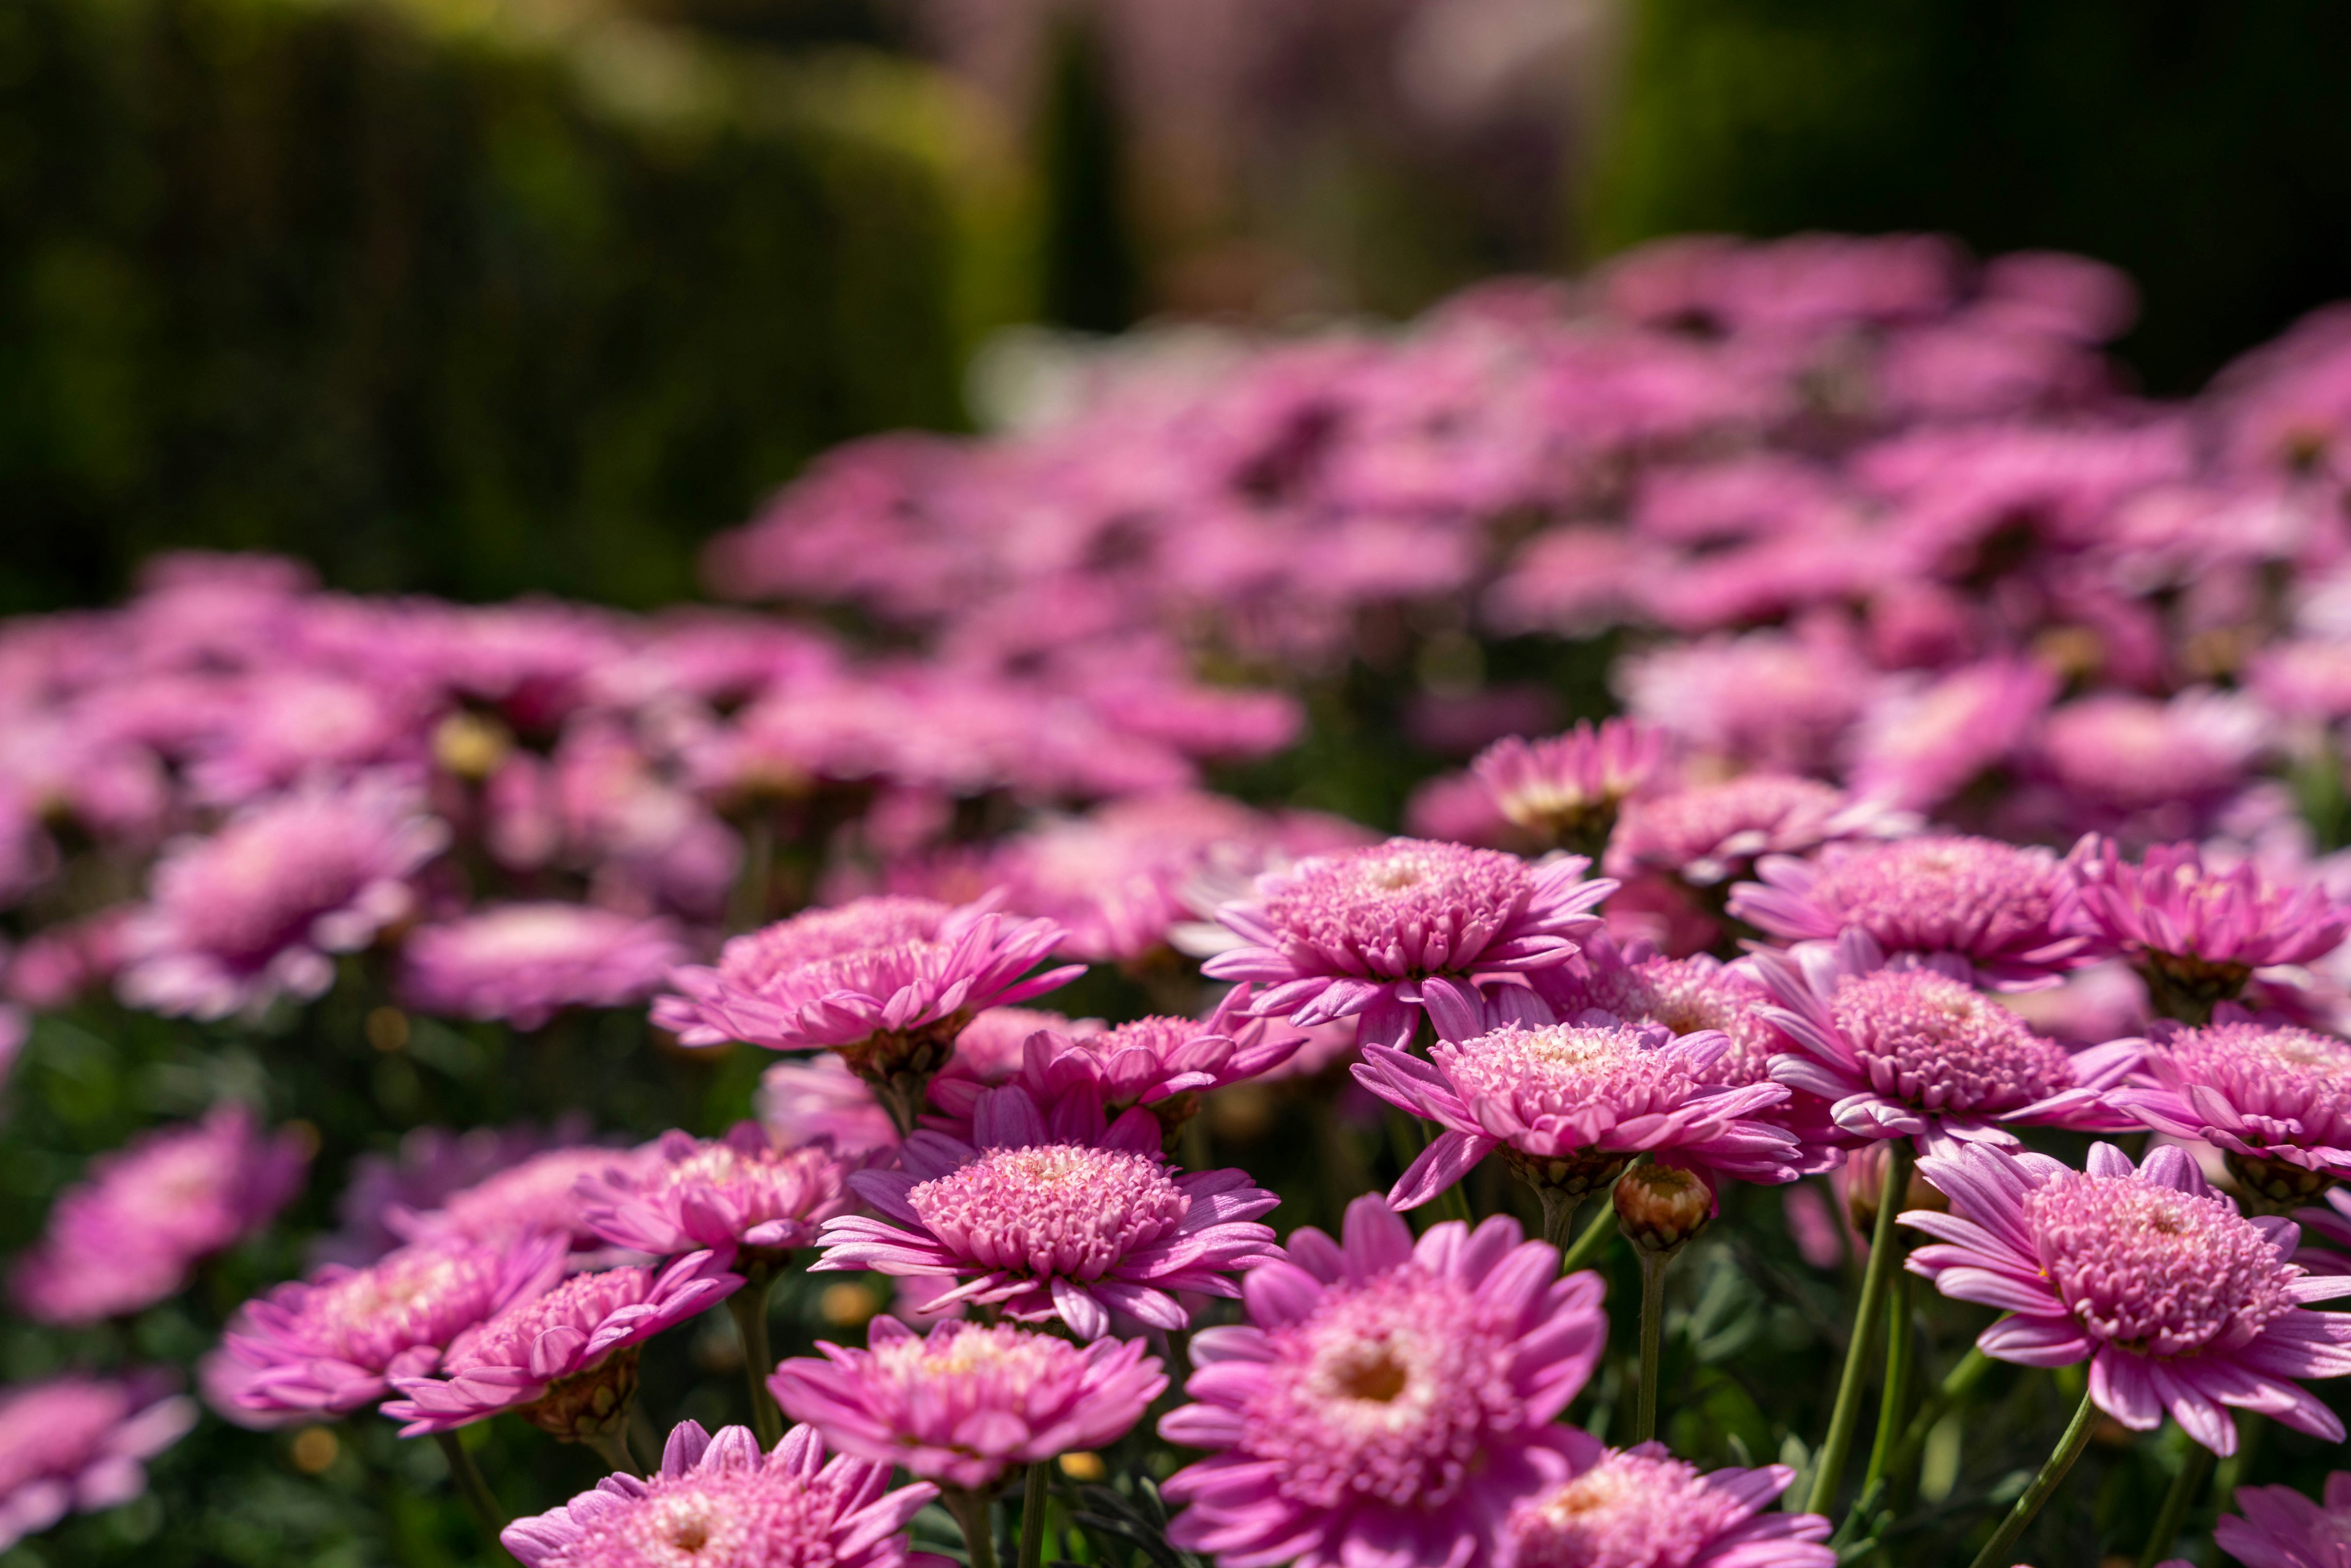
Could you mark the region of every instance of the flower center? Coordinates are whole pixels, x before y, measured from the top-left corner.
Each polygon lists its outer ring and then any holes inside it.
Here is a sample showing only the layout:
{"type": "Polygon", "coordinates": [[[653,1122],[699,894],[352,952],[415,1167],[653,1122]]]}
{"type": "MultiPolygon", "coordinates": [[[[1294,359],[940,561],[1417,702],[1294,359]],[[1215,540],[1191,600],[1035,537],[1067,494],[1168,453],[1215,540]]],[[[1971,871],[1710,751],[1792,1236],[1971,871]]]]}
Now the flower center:
{"type": "Polygon", "coordinates": [[[2140,1354],[2167,1357],[2241,1347],[2294,1305],[2285,1284],[2294,1275],[2265,1235],[2220,1197],[2196,1196],[2136,1179],[2069,1172],[2026,1194],[2022,1204],[2044,1270],[2086,1332],[2140,1354]]]}
{"type": "Polygon", "coordinates": [[[1173,1231],[1189,1210],[1190,1201],[1160,1162],[1137,1153],[1071,1145],[1049,1145],[1013,1149],[990,1149],[960,1168],[912,1188],[907,1199],[933,1234],[961,1254],[988,1268],[1092,1281],[1102,1278],[1128,1253],[1173,1231]]]}
{"type": "Polygon", "coordinates": [[[1466,1099],[1499,1101],[1510,1104],[1521,1118],[1571,1113],[1594,1104],[1606,1108],[1616,1120],[1675,1108],[1698,1086],[1682,1053],[1667,1051],[1665,1031],[1656,1027],[1554,1025],[1531,1030],[1513,1028],[1498,1030],[1456,1045],[1439,1041],[1432,1050],[1433,1060],[1466,1099]]]}
{"type": "Polygon", "coordinates": [[[1716,1537],[1738,1521],[1743,1511],[1729,1493],[1708,1485],[1694,1467],[1677,1460],[1613,1451],[1583,1475],[1515,1506],[1505,1527],[1518,1568],[1686,1568],[1716,1537]]]}
{"type": "Polygon", "coordinates": [[[2247,1140],[2257,1145],[2340,1145],[2351,1142],[2351,1045],[2300,1028],[2234,1023],[2189,1031],[2175,1038],[2168,1051],[2191,1081],[2214,1086],[2252,1124],[2247,1140]]]}
{"type": "Polygon", "coordinates": [[[1068,1343],[1007,1325],[951,1324],[955,1332],[937,1339],[904,1339],[886,1343],[872,1353],[875,1364],[899,1385],[902,1393],[927,1400],[956,1397],[946,1385],[952,1381],[1009,1390],[1017,1397],[1038,1386],[1061,1364],[1079,1354],[1068,1343]]]}
{"type": "Polygon", "coordinates": [[[822,1480],[811,1482],[761,1472],[731,1472],[653,1479],[642,1497],[601,1509],[584,1521],[581,1534],[553,1561],[566,1568],[830,1568],[837,1560],[832,1542],[839,1500],[822,1480]]]}
{"type": "Polygon", "coordinates": [[[1825,867],[1813,886],[1813,899],[1875,936],[1889,950],[1991,955],[2046,943],[2055,905],[2055,864],[2046,853],[1991,841],[1948,838],[1901,841],[1844,857],[1825,867]]]}
{"type": "Polygon", "coordinates": [[[1882,970],[1844,979],[1830,1001],[1836,1026],[1856,1051],[1875,1092],[1928,1111],[1993,1113],[2031,1104],[2073,1083],[2071,1061],[2061,1047],[2034,1034],[2017,1016],[1949,977],[1924,971],[1882,970]]]}
{"type": "Polygon", "coordinates": [[[1315,857],[1291,869],[1264,901],[1268,922],[1289,936],[1292,958],[1307,967],[1390,978],[1464,968],[1524,911],[1534,888],[1528,869],[1515,856],[1447,843],[1398,840],[1379,846],[1315,857]]]}

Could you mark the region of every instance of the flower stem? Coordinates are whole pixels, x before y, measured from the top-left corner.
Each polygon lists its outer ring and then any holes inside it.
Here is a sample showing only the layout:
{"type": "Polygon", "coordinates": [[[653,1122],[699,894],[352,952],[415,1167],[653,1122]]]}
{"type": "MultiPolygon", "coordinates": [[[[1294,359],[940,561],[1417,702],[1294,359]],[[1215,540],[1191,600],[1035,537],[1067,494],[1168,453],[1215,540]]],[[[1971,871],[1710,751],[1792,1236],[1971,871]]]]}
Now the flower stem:
{"type": "Polygon", "coordinates": [[[496,1542],[507,1521],[476,1464],[464,1448],[458,1432],[444,1430],[434,1435],[447,1464],[452,1482],[482,1529],[496,1542]]]}
{"type": "Polygon", "coordinates": [[[613,1426],[586,1436],[582,1440],[616,1472],[642,1478],[643,1473],[627,1443],[625,1427],[613,1426]]]}
{"type": "Polygon", "coordinates": [[[940,1499],[957,1521],[966,1541],[969,1568],[996,1568],[992,1532],[990,1500],[988,1496],[960,1488],[943,1488],[940,1499]]]}
{"type": "Polygon", "coordinates": [[[1642,1276],[1642,1293],[1639,1321],[1639,1376],[1634,1443],[1647,1443],[1656,1437],[1661,1353],[1665,1276],[1674,1252],[1641,1249],[1639,1255],[1642,1276]]]}
{"type": "Polygon", "coordinates": [[[2028,1525],[2057,1489],[2087,1444],[2099,1412],[2086,1391],[2072,1419],[2052,1454],[1991,1539],[1974,1559],[1970,1568],[2000,1568],[2012,1562],[2011,1550],[2028,1525]]]}
{"type": "Polygon", "coordinates": [[[1886,1295],[1886,1353],[1879,1419],[1862,1485],[1865,1494],[1888,1478],[1891,1459],[1902,1427],[1903,1407],[1907,1403],[1914,1343],[1910,1275],[1897,1269],[1888,1281],[1886,1295]]]}
{"type": "Polygon", "coordinates": [[[772,1449],[782,1436],[782,1419],[765,1379],[776,1368],[768,1332],[768,1308],[773,1280],[771,1271],[756,1264],[747,1270],[746,1286],[727,1299],[726,1304],[737,1326],[743,1351],[750,1396],[753,1430],[763,1451],[772,1449]]]}
{"type": "MultiPolygon", "coordinates": [[[[1577,1237],[1572,1247],[1567,1248],[1562,1260],[1562,1274],[1567,1274],[1593,1265],[1619,1234],[1613,1207],[1604,1206],[1601,1211],[1577,1237]]],[[[1546,1214],[1546,1238],[1556,1243],[1565,1236],[1573,1218],[1574,1199],[1570,1199],[1571,1207],[1560,1221],[1557,1238],[1552,1237],[1548,1208],[1546,1214]]]]}
{"type": "Polygon", "coordinates": [[[2150,1568],[2170,1557],[2173,1543],[2210,1475],[2215,1456],[2200,1443],[2190,1441],[2179,1469],[2167,1491],[2146,1545],[2138,1559],[2139,1568],[2150,1568]]]}
{"type": "MultiPolygon", "coordinates": [[[[1993,1364],[1980,1349],[1973,1348],[1947,1374],[1937,1389],[1922,1402],[1889,1453],[1884,1474],[1887,1476],[1902,1474],[1917,1461],[1929,1433],[1954,1406],[1965,1400],[1993,1364]]],[[[1834,1538],[1838,1543],[1851,1537],[1864,1518],[1876,1510],[1886,1487],[1883,1475],[1873,1484],[1865,1484],[1834,1538]]]]}
{"type": "Polygon", "coordinates": [[[1040,1568],[1047,1507],[1047,1487],[1050,1460],[1040,1460],[1029,1464],[1027,1469],[1019,1562],[1019,1568],[1040,1568]]]}
{"type": "Polygon", "coordinates": [[[1819,1451],[1805,1511],[1826,1514],[1834,1502],[1855,1433],[1871,1353],[1895,1260],[1895,1217],[1908,1186],[1913,1154],[1907,1139],[1891,1140],[1873,1235],[1872,1247],[1827,1435],[1819,1451]]]}
{"type": "Polygon", "coordinates": [[[1583,1195],[1570,1193],[1562,1188],[1549,1186],[1538,1186],[1535,1190],[1541,1207],[1543,1218],[1543,1240],[1566,1253],[1573,1218],[1583,1202],[1583,1195]]]}

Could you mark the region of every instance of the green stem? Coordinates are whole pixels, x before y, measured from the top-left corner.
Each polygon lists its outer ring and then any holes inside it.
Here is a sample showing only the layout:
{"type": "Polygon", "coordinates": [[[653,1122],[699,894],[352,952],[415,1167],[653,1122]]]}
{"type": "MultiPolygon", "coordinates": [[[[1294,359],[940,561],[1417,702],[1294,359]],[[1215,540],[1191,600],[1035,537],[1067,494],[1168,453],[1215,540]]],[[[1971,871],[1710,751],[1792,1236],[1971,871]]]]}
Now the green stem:
{"type": "Polygon", "coordinates": [[[1970,1568],[2003,1568],[2012,1562],[2011,1551],[2028,1525],[2057,1489],[2087,1444],[2099,1412],[2086,1392],[2052,1454],[1991,1539],[1974,1559],[1970,1568]]]}
{"type": "Polygon", "coordinates": [[[1903,1407],[1907,1402],[1914,1346],[1910,1275],[1897,1269],[1888,1281],[1886,1310],[1887,1346],[1879,1418],[1863,1482],[1865,1494],[1876,1488],[1889,1477],[1892,1455],[1901,1428],[1903,1407]]]}
{"type": "Polygon", "coordinates": [[[1640,1249],[1642,1292],[1639,1321],[1639,1376],[1634,1444],[1648,1443],[1656,1437],[1661,1354],[1665,1274],[1672,1260],[1673,1252],[1640,1249]]]}
{"type": "MultiPolygon", "coordinates": [[[[1971,1347],[1914,1415],[1888,1455],[1884,1475],[1905,1474],[1918,1459],[1929,1434],[1947,1414],[1968,1396],[1993,1364],[1980,1349],[1971,1347]]],[[[1833,1541],[1840,1544],[1854,1534],[1862,1520],[1876,1510],[1886,1487],[1883,1476],[1873,1485],[1865,1485],[1833,1541]]]]}
{"type": "Polygon", "coordinates": [[[613,1426],[588,1436],[582,1440],[616,1472],[642,1478],[643,1473],[627,1443],[624,1427],[613,1426]]]}
{"type": "Polygon", "coordinates": [[[1871,1353],[1895,1260],[1895,1217],[1907,1190],[1913,1157],[1907,1139],[1890,1140],[1870,1254],[1827,1435],[1818,1453],[1806,1511],[1825,1515],[1834,1502],[1855,1434],[1871,1353]]]}
{"type": "Polygon", "coordinates": [[[1543,1240],[1564,1252],[1568,1249],[1568,1240],[1573,1219],[1583,1202],[1582,1197],[1554,1186],[1538,1186],[1535,1189],[1542,1212],[1543,1240]]]}
{"type": "Polygon", "coordinates": [[[2214,1456],[2210,1450],[2191,1439],[2181,1465],[2166,1493],[2147,1542],[2138,1559],[2139,1568],[2151,1568],[2173,1555],[2170,1549],[2213,1469],[2214,1456]]]}
{"type": "Polygon", "coordinates": [[[995,1568],[995,1555],[990,1516],[990,1498],[958,1487],[942,1490],[940,1500],[956,1520],[966,1541],[969,1568],[995,1568]]]}
{"type": "Polygon", "coordinates": [[[1047,1485],[1050,1460],[1040,1460],[1028,1465],[1018,1568],[1040,1568],[1047,1509],[1047,1485]]]}
{"type": "Polygon", "coordinates": [[[765,1380],[776,1368],[769,1336],[768,1307],[774,1277],[765,1266],[755,1265],[747,1271],[746,1286],[726,1300],[741,1342],[750,1396],[753,1429],[762,1451],[771,1450],[783,1436],[782,1418],[765,1380]]]}
{"type": "MultiPolygon", "coordinates": [[[[1619,1234],[1613,1206],[1603,1206],[1601,1212],[1589,1223],[1564,1253],[1562,1261],[1562,1274],[1567,1274],[1593,1265],[1619,1234]]],[[[1565,1234],[1568,1221],[1563,1219],[1560,1228],[1561,1236],[1565,1234]]],[[[1572,1220],[1572,1209],[1567,1218],[1572,1220]]]]}
{"type": "Polygon", "coordinates": [[[434,1435],[446,1462],[453,1483],[483,1530],[496,1542],[507,1521],[475,1462],[465,1449],[457,1431],[442,1431],[434,1435]]]}

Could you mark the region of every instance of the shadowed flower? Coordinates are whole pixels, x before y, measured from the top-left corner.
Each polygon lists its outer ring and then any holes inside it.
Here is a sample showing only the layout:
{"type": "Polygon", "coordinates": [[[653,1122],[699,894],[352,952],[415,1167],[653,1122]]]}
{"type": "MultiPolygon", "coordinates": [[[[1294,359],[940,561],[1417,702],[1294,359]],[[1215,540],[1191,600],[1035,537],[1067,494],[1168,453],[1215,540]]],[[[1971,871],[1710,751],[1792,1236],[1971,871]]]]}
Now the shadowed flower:
{"type": "Polygon", "coordinates": [[[1562,962],[1577,950],[1573,936],[1598,925],[1591,911],[1616,884],[1583,878],[1587,860],[1564,855],[1532,865],[1501,852],[1399,837],[1381,844],[1315,857],[1259,877],[1248,898],[1220,906],[1217,915],[1243,943],[1207,960],[1203,972],[1217,978],[1266,984],[1250,1006],[1258,1016],[1286,1017],[1301,1028],[1355,1016],[1359,1040],[1402,1046],[1410,1040],[1424,1009],[1440,1034],[1456,1040],[1478,1031],[1483,986],[1500,977],[1562,962]]]}
{"type": "Polygon", "coordinates": [[[920,1478],[986,1494],[1014,1467],[1050,1460],[1063,1452],[1099,1448],[1124,1436],[1167,1385],[1158,1359],[1145,1356],[1141,1340],[1098,1339],[1084,1346],[1011,1325],[946,1321],[920,1338],[893,1317],[872,1319],[864,1352],[819,1343],[821,1356],[788,1359],[777,1368],[768,1384],[786,1416],[816,1428],[837,1450],[903,1467],[920,1478]]]}
{"type": "Polygon", "coordinates": [[[1660,730],[1635,720],[1610,718],[1595,727],[1587,721],[1565,734],[1533,742],[1513,736],[1493,743],[1471,763],[1471,772],[1485,787],[1502,818],[1549,843],[1595,854],[1605,845],[1622,803],[1648,786],[1657,776],[1665,759],[1666,737],[1660,730]]]}
{"type": "Polygon", "coordinates": [[[1100,1338],[1113,1328],[1113,1314],[1171,1331],[1188,1327],[1189,1316],[1172,1291],[1236,1296],[1230,1274],[1272,1251],[1272,1231],[1255,1220],[1279,1202],[1237,1169],[1189,1174],[1163,1162],[1158,1122],[1145,1110],[1132,1110],[1105,1128],[1100,1105],[1068,1100],[1056,1106],[1051,1125],[1024,1090],[1009,1086],[980,1097],[969,1144],[925,1129],[904,1142],[898,1171],[859,1171],[849,1182],[886,1220],[852,1216],[828,1221],[816,1270],[871,1269],[895,1276],[948,1275],[966,1281],[933,1303],[994,1303],[1022,1322],[1059,1318],[1083,1340],[1100,1338]]]}
{"type": "Polygon", "coordinates": [[[2239,1488],[2234,1496],[2241,1516],[2222,1516],[2213,1531],[2216,1543],[2248,1568],[2341,1568],[2351,1562],[2351,1471],[2334,1471],[2325,1480],[2323,1502],[2315,1502],[2285,1486],[2239,1488]]]}
{"type": "Polygon", "coordinates": [[[1243,1288],[1251,1324],[1203,1329],[1192,1338],[1194,1401],[1162,1419],[1163,1438],[1217,1453],[1170,1477],[1164,1494],[1190,1507],[1174,1521],[1168,1539],[1232,1568],[1261,1568],[1293,1561],[1302,1568],[1478,1568],[1490,1561],[1510,1504],[1590,1465],[1601,1451],[1593,1438],[1556,1419],[1589,1377],[1606,1341],[1599,1279],[1584,1271],[1562,1280],[1556,1249],[1522,1239],[1516,1222],[1498,1216],[1473,1230],[1456,1221],[1433,1226],[1416,1243],[1403,1221],[1376,1196],[1349,1205],[1341,1244],[1310,1227],[1292,1233],[1287,1255],[1252,1268],[1243,1288]]]}
{"type": "Polygon", "coordinates": [[[1972,664],[1912,688],[1896,687],[1880,697],[1857,728],[1850,779],[1857,794],[1912,810],[1929,810],[1958,794],[1987,769],[2005,760],[2021,744],[2058,689],[2057,674],[2035,659],[2001,657],[1972,664]]]}
{"type": "Polygon", "coordinates": [[[1920,1160],[1920,1171],[1950,1199],[1951,1212],[1906,1211],[1900,1222],[1938,1239],[1912,1254],[1907,1265],[1946,1294],[2010,1312],[1976,1341],[1992,1358],[2043,1367],[2090,1361],[2089,1393],[2099,1407],[2132,1430],[2153,1430],[2168,1410],[2193,1439],[2222,1456],[2235,1451],[2237,1429],[2225,1406],[2252,1410],[2333,1442],[2344,1439],[2341,1420],[2294,1381],[2351,1375],[2351,1314],[2310,1312],[2304,1304],[2351,1293],[2351,1276],[2313,1276],[2290,1262],[2299,1230],[2281,1218],[2247,1218],[2209,1189],[2192,1160],[2176,1145],[2156,1148],[2139,1168],[2110,1144],[2095,1145],[2084,1173],[2045,1156],[1970,1146],[1920,1160]]]}
{"type": "Polygon", "coordinates": [[[2280,1213],[2314,1199],[2333,1182],[2351,1177],[2351,1043],[2302,1028],[2259,1023],[2225,1006],[2218,1021],[2202,1029],[2187,1029],[2167,1020],[2157,1023],[2136,1081],[2109,1093],[2108,1099],[2156,1130],[2179,1137],[2200,1139],[2225,1151],[2231,1172],[2256,1203],[2280,1213]]]}
{"type": "Polygon", "coordinates": [[[897,1130],[869,1086],[835,1056],[827,1054],[806,1060],[787,1060],[771,1065],[763,1071],[754,1106],[771,1140],[784,1147],[826,1140],[845,1159],[895,1146],[899,1139],[897,1130]]]}
{"type": "Polygon", "coordinates": [[[713,1437],[689,1420],[672,1430],[658,1473],[648,1478],[614,1474],[560,1507],[507,1525],[499,1539],[525,1568],[647,1568],[691,1562],[716,1568],[779,1568],[786,1564],[825,1564],[829,1568],[903,1568],[908,1560],[905,1526],[937,1493],[926,1483],[889,1490],[890,1466],[841,1455],[827,1462],[822,1440],[811,1427],[795,1427],[766,1455],[747,1429],[730,1426],[713,1437]]]}
{"type": "Polygon", "coordinates": [[[1764,1511],[1795,1478],[1788,1466],[1720,1469],[1703,1474],[1653,1441],[1627,1450],[1608,1450],[1570,1479],[1519,1501],[1510,1510],[1494,1556],[1495,1568],[1834,1568],[1838,1555],[1826,1542],[1831,1522],[1818,1514],[1764,1511]]]}
{"type": "Polygon", "coordinates": [[[1651,799],[1629,800],[1610,840],[1605,863],[1612,874],[1623,876],[1644,871],[1665,873],[1694,886],[1711,887],[1745,872],[1759,855],[1802,853],[1841,840],[1896,838],[1917,830],[1916,818],[1811,779],[1761,771],[1651,799]]]}
{"type": "Polygon", "coordinates": [[[0,1552],[56,1524],[69,1513],[98,1511],[131,1502],[147,1488],[143,1462],[172,1446],[194,1424],[198,1414],[192,1400],[164,1392],[165,1384],[152,1375],[105,1380],[70,1375],[0,1389],[0,1552]]]}
{"type": "Polygon", "coordinates": [[[353,1158],[337,1207],[340,1229],[314,1239],[308,1250],[310,1262],[362,1267],[397,1248],[402,1240],[385,1221],[389,1213],[416,1214],[430,1211],[455,1193],[481,1182],[553,1146],[577,1144],[585,1133],[585,1120],[567,1113],[553,1130],[528,1125],[472,1128],[459,1134],[434,1125],[412,1129],[401,1138],[395,1156],[366,1152],[353,1158]]]}
{"type": "Polygon", "coordinates": [[[537,1232],[552,1230],[568,1236],[574,1253],[595,1253],[610,1245],[588,1218],[588,1203],[579,1191],[581,1179],[614,1173],[632,1175],[653,1171],[664,1159],[657,1143],[632,1149],[587,1145],[558,1148],[529,1156],[445,1197],[438,1207],[420,1213],[394,1204],[383,1213],[386,1226],[404,1242],[455,1239],[485,1245],[507,1246],[537,1232]]]}
{"type": "Polygon", "coordinates": [[[724,1139],[703,1141],[674,1130],[656,1141],[657,1158],[632,1170],[611,1170],[580,1176],[577,1188],[586,1225],[617,1246],[662,1257],[706,1249],[729,1258],[740,1252],[754,1265],[773,1266],[793,1249],[812,1244],[820,1223],[854,1206],[844,1186],[848,1167],[830,1148],[820,1145],[787,1149],[773,1146],[759,1123],[738,1122],[724,1139]]]}
{"type": "Polygon", "coordinates": [[[403,946],[401,988],[405,1004],[421,1012],[509,1022],[521,1030],[536,1030],[566,1007],[614,1008],[649,997],[687,955],[667,921],[642,919],[585,905],[551,902],[491,906],[448,925],[424,926],[412,933],[403,946]]]}

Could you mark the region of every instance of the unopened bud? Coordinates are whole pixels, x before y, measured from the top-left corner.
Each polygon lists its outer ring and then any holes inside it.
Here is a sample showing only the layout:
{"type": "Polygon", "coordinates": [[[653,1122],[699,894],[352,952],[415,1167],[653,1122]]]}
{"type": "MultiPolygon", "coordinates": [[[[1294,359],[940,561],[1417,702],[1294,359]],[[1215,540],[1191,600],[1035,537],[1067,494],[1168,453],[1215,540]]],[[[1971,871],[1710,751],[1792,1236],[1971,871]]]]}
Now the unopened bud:
{"type": "MultiPolygon", "coordinates": [[[[1848,1215],[1855,1229],[1865,1239],[1874,1232],[1889,1155],[1887,1143],[1876,1140],[1853,1151],[1836,1176],[1844,1191],[1848,1215]]],[[[1900,1211],[1919,1210],[1949,1212],[1949,1199],[1913,1166],[1900,1211]]]]}
{"type": "Polygon", "coordinates": [[[1701,1176],[1680,1167],[1650,1165],[1635,1167],[1625,1172],[1614,1187],[1613,1199],[1620,1232],[1642,1250],[1670,1253],[1706,1228],[1716,1209],[1715,1193],[1701,1176]]]}

